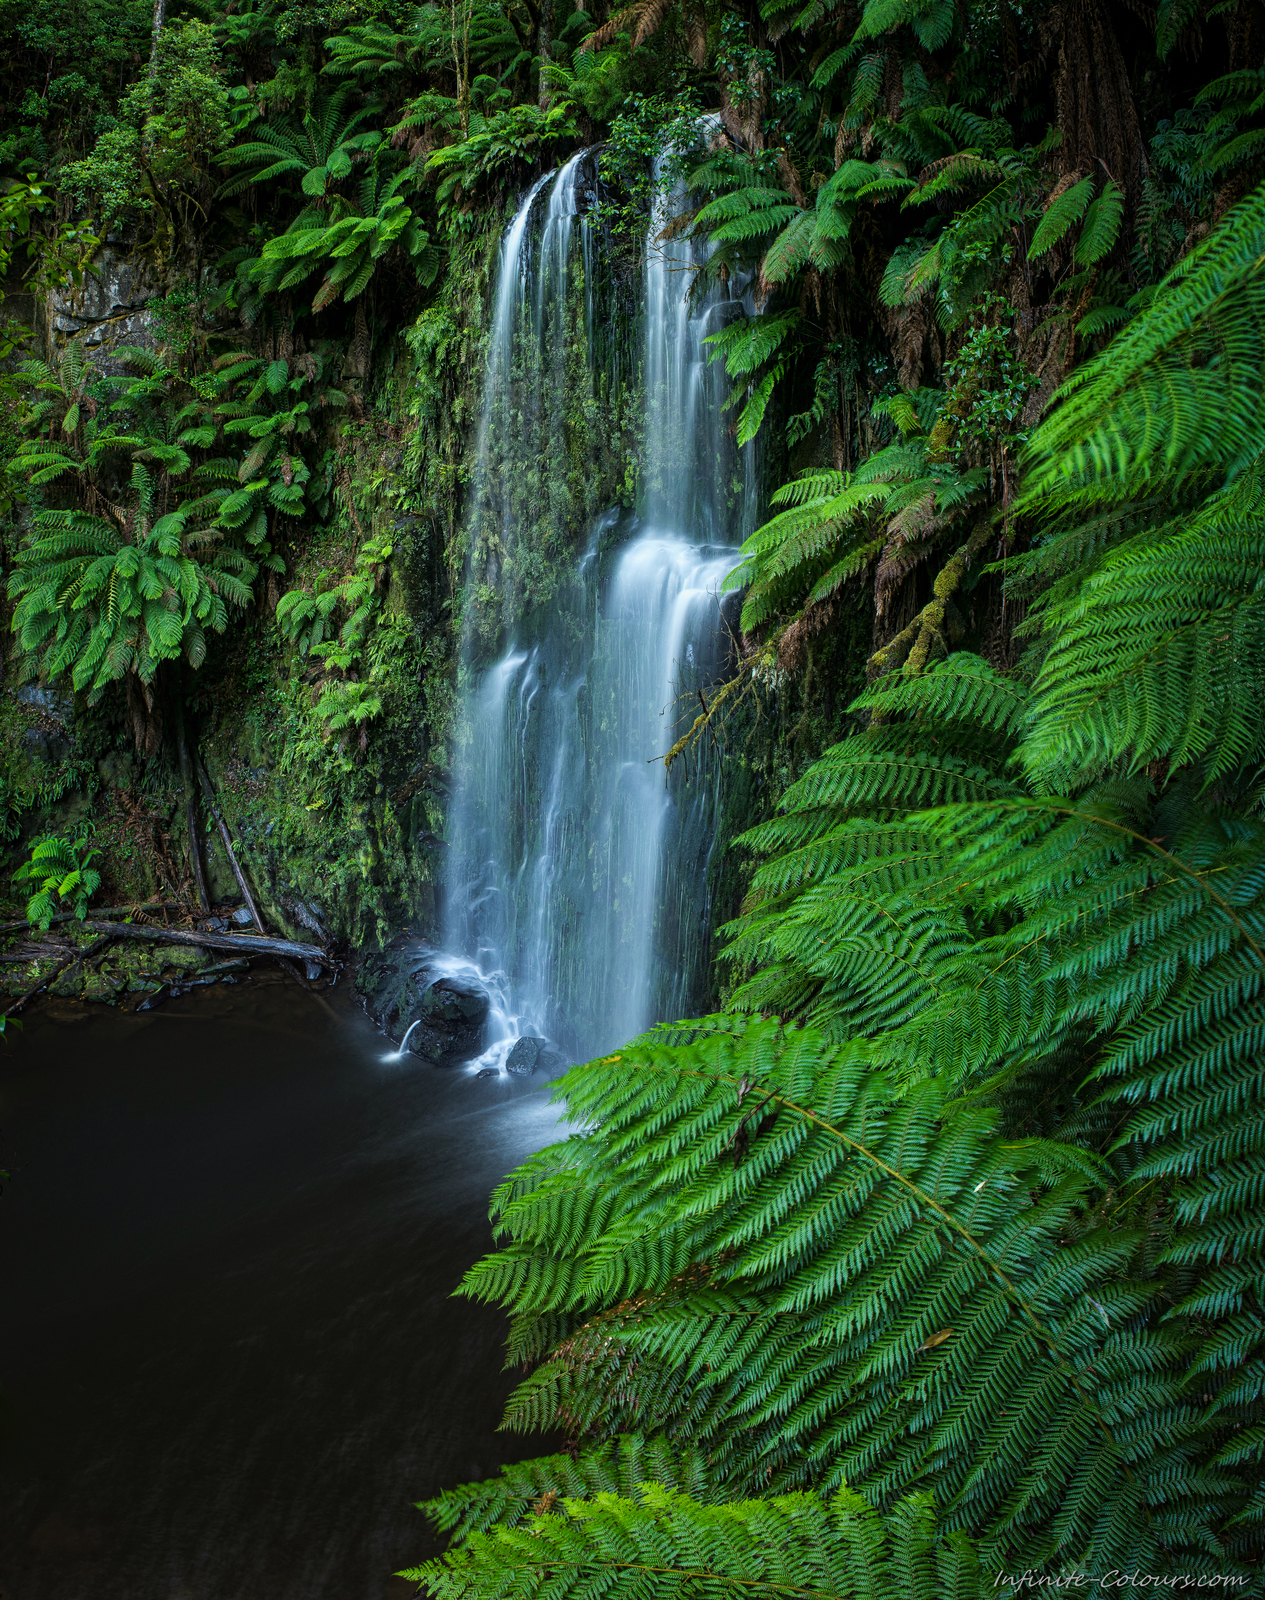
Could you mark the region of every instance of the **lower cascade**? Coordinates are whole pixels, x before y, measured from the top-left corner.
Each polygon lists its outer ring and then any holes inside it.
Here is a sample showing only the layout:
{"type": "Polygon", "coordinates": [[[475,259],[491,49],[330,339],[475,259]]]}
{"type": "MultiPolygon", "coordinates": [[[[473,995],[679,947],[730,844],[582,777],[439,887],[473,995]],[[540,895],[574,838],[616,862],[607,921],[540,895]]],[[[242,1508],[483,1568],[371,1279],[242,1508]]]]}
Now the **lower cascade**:
{"type": "MultiPolygon", "coordinates": [[[[490,996],[484,1049],[474,1060],[480,1069],[512,1062],[516,1041],[543,1037],[576,1057],[604,1050],[698,1003],[708,943],[708,869],[719,822],[719,773],[704,756],[665,779],[664,756],[698,714],[736,643],[736,605],[721,592],[754,509],[755,460],[734,446],[703,340],[743,307],[730,290],[713,290],[692,306],[688,290],[695,265],[688,243],[657,244],[652,227],[644,274],[643,400],[645,517],[611,508],[592,519],[581,553],[545,603],[519,607],[504,655],[480,672],[467,665],[456,795],[451,818],[443,931],[446,953],[419,952],[425,977],[462,958],[467,979],[490,996]]],[[[575,157],[559,173],[531,188],[504,238],[472,501],[471,525],[497,531],[488,553],[489,575],[527,564],[509,513],[517,487],[549,451],[562,453],[557,331],[565,324],[569,246],[583,286],[584,326],[591,326],[596,232],[575,208],[583,195],[583,163],[575,157]],[[545,212],[537,241],[531,213],[545,212]]]]}

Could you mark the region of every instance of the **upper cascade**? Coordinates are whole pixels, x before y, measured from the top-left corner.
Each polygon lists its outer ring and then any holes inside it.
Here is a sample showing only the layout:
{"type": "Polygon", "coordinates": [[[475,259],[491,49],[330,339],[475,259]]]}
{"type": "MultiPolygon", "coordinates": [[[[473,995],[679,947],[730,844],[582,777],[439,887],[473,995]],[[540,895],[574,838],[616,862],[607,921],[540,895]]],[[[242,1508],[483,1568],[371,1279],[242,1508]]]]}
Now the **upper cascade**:
{"type": "Polygon", "coordinates": [[[688,203],[684,189],[664,182],[662,158],[656,167],[656,182],[645,256],[645,320],[644,365],[646,438],[643,464],[646,516],[657,526],[681,534],[724,544],[738,544],[754,530],[758,506],[758,463],[755,443],[738,448],[733,437],[733,413],[725,409],[731,388],[722,361],[712,359],[705,340],[751,310],[742,293],[746,285],[713,283],[700,295],[694,281],[706,259],[699,246],[673,229],[672,219],[688,203]]]}
{"type": "Polygon", "coordinates": [[[622,374],[594,361],[594,322],[619,321],[616,290],[587,214],[597,186],[596,150],[580,150],[559,169],[536,180],[522,200],[502,240],[489,335],[487,363],[465,521],[470,576],[484,581],[496,601],[487,626],[492,632],[544,597],[549,566],[568,554],[574,539],[600,509],[598,485],[619,478],[612,456],[624,443],[599,426],[598,401],[617,409],[622,374]]]}

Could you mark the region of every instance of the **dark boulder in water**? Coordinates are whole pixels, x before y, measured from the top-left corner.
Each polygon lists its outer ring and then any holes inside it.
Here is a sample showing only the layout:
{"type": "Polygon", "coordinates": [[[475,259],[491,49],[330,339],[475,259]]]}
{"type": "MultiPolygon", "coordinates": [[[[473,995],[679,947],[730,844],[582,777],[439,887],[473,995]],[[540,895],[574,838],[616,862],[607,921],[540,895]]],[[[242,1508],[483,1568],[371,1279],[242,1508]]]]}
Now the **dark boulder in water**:
{"type": "Polygon", "coordinates": [[[367,956],[356,977],[356,986],[372,1019],[395,1044],[438,1065],[456,1065],[478,1056],[484,1048],[490,998],[475,976],[443,970],[451,965],[439,951],[412,943],[367,956]]]}
{"type": "Polygon", "coordinates": [[[430,985],[422,994],[416,1020],[418,1024],[409,1042],[409,1048],[440,1065],[458,1064],[479,1055],[484,1047],[484,1037],[490,1002],[486,991],[466,981],[449,977],[441,977],[430,985]]]}
{"type": "Polygon", "coordinates": [[[508,1072],[521,1075],[529,1075],[536,1070],[540,1055],[543,1041],[528,1035],[517,1039],[508,1055],[505,1065],[508,1072]]]}

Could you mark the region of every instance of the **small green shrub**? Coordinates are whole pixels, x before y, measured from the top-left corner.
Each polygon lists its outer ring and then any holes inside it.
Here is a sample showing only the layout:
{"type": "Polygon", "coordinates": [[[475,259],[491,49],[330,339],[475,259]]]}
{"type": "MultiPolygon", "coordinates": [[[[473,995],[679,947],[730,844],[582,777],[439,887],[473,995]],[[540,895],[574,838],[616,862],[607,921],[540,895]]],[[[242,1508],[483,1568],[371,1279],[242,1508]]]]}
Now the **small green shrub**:
{"type": "Polygon", "coordinates": [[[85,914],[91,897],[101,885],[101,874],[90,864],[103,853],[90,844],[94,831],[90,823],[80,823],[73,837],[55,834],[37,836],[31,843],[29,857],[13,875],[13,882],[31,885],[33,890],[27,902],[27,917],[31,924],[46,930],[56,914],[68,910],[81,919],[85,914]]]}

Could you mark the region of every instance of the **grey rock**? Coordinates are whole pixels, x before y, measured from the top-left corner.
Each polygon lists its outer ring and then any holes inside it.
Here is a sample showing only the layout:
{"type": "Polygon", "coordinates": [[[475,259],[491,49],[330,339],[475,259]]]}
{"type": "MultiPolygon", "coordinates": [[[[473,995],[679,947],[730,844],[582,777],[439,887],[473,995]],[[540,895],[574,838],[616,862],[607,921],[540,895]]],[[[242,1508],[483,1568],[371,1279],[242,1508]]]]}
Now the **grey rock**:
{"type": "Polygon", "coordinates": [[[489,997],[485,991],[452,978],[446,977],[439,979],[427,988],[422,998],[421,1009],[422,1020],[438,1027],[481,1027],[486,1020],[490,1007],[489,997]]]}
{"type": "Polygon", "coordinates": [[[507,1057],[505,1065],[508,1072],[518,1075],[530,1075],[536,1068],[541,1051],[542,1041],[534,1037],[524,1036],[516,1041],[507,1057]]]}
{"type": "Polygon", "coordinates": [[[123,370],[122,364],[112,359],[113,351],[120,345],[152,346],[152,318],[147,305],[157,290],[147,279],[145,264],[121,241],[109,241],[98,250],[81,286],[54,289],[49,296],[46,308],[50,330],[59,343],[76,339],[86,351],[96,356],[106,372],[123,370]]]}
{"type": "Polygon", "coordinates": [[[70,757],[74,742],[69,728],[73,715],[73,696],[55,687],[24,683],[16,691],[17,701],[38,719],[23,731],[22,742],[26,754],[33,759],[49,764],[57,764],[70,757]]]}
{"type": "MultiPolygon", "coordinates": [[[[281,904],[288,917],[298,926],[307,930],[316,936],[318,942],[323,945],[329,943],[329,935],[323,910],[315,901],[301,899],[293,890],[284,892],[281,897],[281,904]]],[[[271,822],[267,831],[271,831],[273,825],[271,822]]]]}
{"type": "Polygon", "coordinates": [[[15,693],[19,703],[31,707],[55,717],[60,721],[66,722],[73,715],[73,695],[55,687],[27,683],[20,686],[15,693]]]}
{"type": "Polygon", "coordinates": [[[62,762],[70,755],[72,748],[70,740],[50,728],[30,727],[23,731],[22,742],[26,754],[33,759],[52,765],[62,762]]]}

